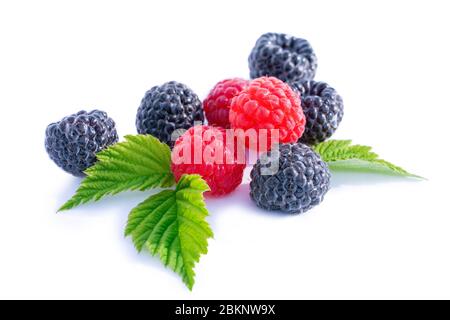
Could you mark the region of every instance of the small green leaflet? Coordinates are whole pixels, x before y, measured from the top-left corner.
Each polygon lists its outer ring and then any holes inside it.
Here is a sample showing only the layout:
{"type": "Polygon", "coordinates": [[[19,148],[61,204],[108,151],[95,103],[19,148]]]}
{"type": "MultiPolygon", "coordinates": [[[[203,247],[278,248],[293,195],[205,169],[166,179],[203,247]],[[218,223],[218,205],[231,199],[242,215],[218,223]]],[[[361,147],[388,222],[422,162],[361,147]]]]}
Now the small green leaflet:
{"type": "Polygon", "coordinates": [[[208,214],[202,194],[210,189],[205,181],[198,175],[184,175],[179,181],[175,190],[165,190],[148,198],[131,211],[126,228],[125,235],[131,236],[136,249],[140,252],[145,248],[153,255],[158,255],[164,265],[169,267],[181,276],[188,288],[192,290],[195,274],[193,269],[201,254],[207,254],[207,240],[214,235],[206,220],[208,214]]]}
{"type": "Polygon", "coordinates": [[[371,147],[360,145],[352,145],[350,140],[330,140],[319,144],[314,147],[315,150],[329,166],[333,170],[359,171],[374,172],[395,175],[410,177],[421,178],[421,177],[410,173],[398,166],[379,158],[377,154],[373,152],[371,147]]]}
{"type": "Polygon", "coordinates": [[[85,203],[92,201],[96,201],[108,195],[113,195],[124,191],[133,190],[139,190],[143,191],[151,188],[160,187],[172,187],[175,183],[174,178],[170,168],[171,160],[171,152],[169,147],[151,135],[127,135],[124,142],[118,143],[98,153],[97,156],[98,160],[95,165],[86,170],[86,177],[83,181],[73,197],[60,208],[59,211],[68,210],[85,203]]]}

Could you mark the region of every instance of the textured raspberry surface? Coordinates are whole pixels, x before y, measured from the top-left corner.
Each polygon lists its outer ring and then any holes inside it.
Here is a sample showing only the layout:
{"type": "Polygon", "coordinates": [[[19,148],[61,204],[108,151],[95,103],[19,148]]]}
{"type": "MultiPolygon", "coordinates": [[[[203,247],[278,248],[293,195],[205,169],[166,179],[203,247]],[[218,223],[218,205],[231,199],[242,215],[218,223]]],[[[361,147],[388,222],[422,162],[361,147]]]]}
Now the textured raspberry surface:
{"type": "MultiPolygon", "coordinates": [[[[302,136],[305,126],[305,118],[301,106],[300,97],[285,82],[273,77],[261,77],[250,82],[246,88],[232,100],[230,111],[230,122],[232,128],[237,128],[246,130],[251,129],[279,129],[279,134],[280,142],[285,143],[296,142],[302,136]]],[[[268,147],[274,141],[268,140],[268,147]]]]}
{"type": "Polygon", "coordinates": [[[248,81],[240,78],[236,78],[232,79],[227,79],[220,82],[212,89],[206,99],[204,100],[203,105],[204,111],[209,125],[218,126],[225,128],[230,128],[229,113],[232,98],[239,94],[248,84],[248,81]]]}
{"type": "Polygon", "coordinates": [[[314,145],[324,141],[328,138],[332,136],[337,129],[343,117],[344,112],[343,101],[341,97],[334,88],[323,82],[307,81],[297,81],[290,84],[294,91],[301,95],[301,102],[302,108],[306,117],[306,130],[299,141],[310,145],[314,145]]]}
{"type": "Polygon", "coordinates": [[[90,112],[82,111],[64,118],[60,121],[49,125],[46,130],[45,144],[46,150],[51,159],[61,168],[67,172],[79,177],[85,176],[84,171],[96,162],[96,154],[100,151],[117,142],[118,138],[115,126],[115,122],[104,111],[94,110],[90,112]]]}
{"type": "Polygon", "coordinates": [[[293,144],[284,144],[280,146],[279,150],[273,150],[268,153],[263,155],[253,168],[251,174],[250,195],[253,201],[260,207],[269,210],[273,210],[282,211],[288,213],[302,213],[307,211],[322,202],[323,199],[330,187],[330,179],[331,175],[326,163],[322,161],[318,154],[309,147],[300,143],[293,144]]]}
{"type": "Polygon", "coordinates": [[[203,126],[196,126],[191,128],[178,138],[172,152],[172,163],[171,167],[177,181],[180,179],[183,174],[198,174],[202,176],[208,184],[211,190],[208,194],[215,196],[225,195],[233,191],[241,184],[245,167],[245,162],[239,162],[236,155],[232,148],[227,147],[226,140],[225,130],[219,127],[203,126]]]}

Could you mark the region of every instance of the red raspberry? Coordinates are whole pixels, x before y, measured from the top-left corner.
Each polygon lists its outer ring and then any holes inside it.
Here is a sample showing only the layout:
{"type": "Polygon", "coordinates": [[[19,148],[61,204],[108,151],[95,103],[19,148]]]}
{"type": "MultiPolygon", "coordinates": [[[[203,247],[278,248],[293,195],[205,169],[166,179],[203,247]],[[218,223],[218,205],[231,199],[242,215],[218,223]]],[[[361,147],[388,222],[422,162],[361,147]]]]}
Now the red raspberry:
{"type": "Polygon", "coordinates": [[[183,174],[198,174],[202,176],[208,184],[211,190],[209,194],[215,196],[227,194],[231,192],[241,184],[245,167],[245,161],[239,161],[231,146],[227,146],[225,130],[219,127],[201,126],[196,126],[191,128],[178,138],[172,152],[172,163],[171,168],[177,181],[180,179],[183,174]]]}
{"type": "Polygon", "coordinates": [[[208,120],[209,125],[219,126],[225,128],[230,128],[229,115],[229,110],[232,98],[239,94],[248,84],[249,81],[238,78],[226,79],[216,84],[204,101],[203,104],[205,114],[208,120]]]}
{"type": "MultiPolygon", "coordinates": [[[[252,129],[279,129],[279,138],[281,143],[290,143],[297,142],[304,132],[306,120],[301,107],[300,98],[287,84],[274,77],[262,77],[251,81],[247,87],[232,100],[229,117],[232,128],[237,128],[245,130],[252,129]]],[[[272,142],[269,134],[267,144],[270,148],[271,143],[276,143],[276,141],[272,142]]]]}

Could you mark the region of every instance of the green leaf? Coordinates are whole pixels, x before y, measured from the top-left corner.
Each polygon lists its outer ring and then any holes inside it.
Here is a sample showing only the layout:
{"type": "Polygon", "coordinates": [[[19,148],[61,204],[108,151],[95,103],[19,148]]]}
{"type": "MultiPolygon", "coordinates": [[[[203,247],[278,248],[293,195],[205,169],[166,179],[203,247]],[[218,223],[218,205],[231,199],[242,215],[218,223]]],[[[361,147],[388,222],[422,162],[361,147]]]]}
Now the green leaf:
{"type": "Polygon", "coordinates": [[[158,255],[163,263],[181,276],[188,288],[192,290],[195,274],[193,270],[201,255],[207,253],[207,241],[213,234],[206,220],[208,214],[203,197],[203,193],[210,190],[205,181],[198,175],[184,175],[179,181],[175,190],[165,190],[148,198],[131,211],[125,231],[125,236],[131,236],[136,249],[140,252],[145,248],[153,255],[158,255]]]}
{"type": "Polygon", "coordinates": [[[377,154],[373,152],[371,147],[360,145],[352,145],[351,140],[330,140],[319,144],[314,147],[314,150],[319,153],[323,160],[328,163],[331,170],[356,171],[361,171],[372,172],[418,178],[423,179],[422,177],[410,173],[400,167],[380,158],[377,154]]]}
{"type": "Polygon", "coordinates": [[[125,141],[114,145],[98,153],[97,156],[98,161],[85,172],[87,176],[83,181],[73,197],[60,208],[59,211],[68,210],[90,201],[96,201],[108,195],[114,195],[120,192],[131,190],[139,190],[143,191],[152,188],[173,186],[175,182],[170,168],[171,160],[171,152],[169,147],[151,135],[130,135],[125,137],[125,141]]]}

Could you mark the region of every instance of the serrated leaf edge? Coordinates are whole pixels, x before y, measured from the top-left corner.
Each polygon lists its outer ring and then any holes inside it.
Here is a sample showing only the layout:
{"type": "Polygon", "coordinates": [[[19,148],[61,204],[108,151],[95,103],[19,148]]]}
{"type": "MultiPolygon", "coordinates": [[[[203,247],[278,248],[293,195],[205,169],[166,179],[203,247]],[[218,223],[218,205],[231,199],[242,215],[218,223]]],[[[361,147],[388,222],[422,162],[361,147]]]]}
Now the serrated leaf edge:
{"type": "Polygon", "coordinates": [[[383,159],[379,158],[378,154],[372,151],[372,147],[358,144],[352,145],[352,140],[328,140],[313,147],[314,150],[321,156],[324,161],[328,163],[331,169],[336,169],[338,166],[340,170],[347,170],[351,169],[355,171],[377,172],[381,172],[370,167],[370,164],[366,167],[362,166],[356,170],[350,166],[345,169],[345,163],[351,160],[359,161],[363,164],[364,163],[371,164],[375,166],[379,166],[389,174],[420,179],[425,179],[423,177],[413,174],[394,164],[383,159]]]}
{"type": "Polygon", "coordinates": [[[205,219],[208,215],[202,194],[210,189],[205,181],[198,175],[183,175],[174,190],[164,190],[157,194],[149,197],[133,209],[130,213],[125,231],[125,236],[131,236],[135,247],[139,253],[145,248],[149,251],[152,256],[158,255],[165,266],[170,268],[181,276],[187,287],[192,290],[195,280],[194,265],[199,262],[201,255],[208,253],[207,242],[208,238],[213,238],[213,233],[209,225],[205,219]],[[155,231],[173,207],[181,204],[192,209],[181,214],[178,212],[181,208],[176,209],[177,213],[173,221],[164,231],[158,240],[156,245],[149,242],[155,231]],[[171,199],[175,203],[167,209],[152,228],[151,232],[147,234],[143,242],[142,235],[145,223],[152,213],[156,213],[158,209],[168,203],[171,199]],[[133,222],[133,227],[130,228],[130,223],[136,218],[132,216],[139,213],[141,208],[149,204],[159,197],[163,197],[165,200],[152,210],[152,212],[141,218],[139,223],[133,222]],[[177,256],[175,265],[170,265],[169,256],[175,239],[179,240],[180,252],[183,262],[180,268],[179,265],[177,256]],[[159,246],[167,231],[176,222],[178,233],[168,248],[159,246]],[[193,260],[188,264],[193,264],[192,266],[186,265],[186,261],[189,261],[187,255],[187,250],[182,247],[186,245],[182,239],[189,236],[191,245],[194,245],[197,251],[199,257],[189,257],[193,260]],[[189,234],[180,234],[180,222],[182,219],[184,227],[194,228],[199,234],[204,233],[205,239],[200,239],[194,238],[189,234]],[[188,218],[192,214],[201,215],[198,222],[188,218]],[[182,197],[187,195],[192,196],[193,203],[189,201],[189,197],[182,197]],[[200,196],[201,200],[194,198],[200,196]],[[200,241],[206,241],[203,245],[200,241]]]}
{"type": "Polygon", "coordinates": [[[92,201],[95,202],[107,196],[112,196],[124,191],[133,191],[137,190],[144,191],[152,188],[159,187],[165,188],[173,186],[175,182],[173,174],[170,168],[170,148],[156,138],[150,135],[126,135],[124,141],[113,145],[97,154],[98,161],[91,167],[85,171],[86,175],[79,187],[71,198],[58,209],[58,212],[64,211],[92,201]],[[136,166],[145,169],[153,166],[154,173],[147,172],[147,174],[140,176],[139,171],[134,171],[135,167],[129,165],[129,161],[116,157],[124,156],[125,149],[129,152],[134,148],[134,152],[141,152],[141,156],[129,156],[136,162],[136,166]],[[130,171],[115,171],[117,186],[105,186],[110,178],[106,172],[120,163],[130,171]],[[132,177],[125,177],[130,174],[132,177]],[[131,174],[135,172],[134,176],[131,174]]]}

